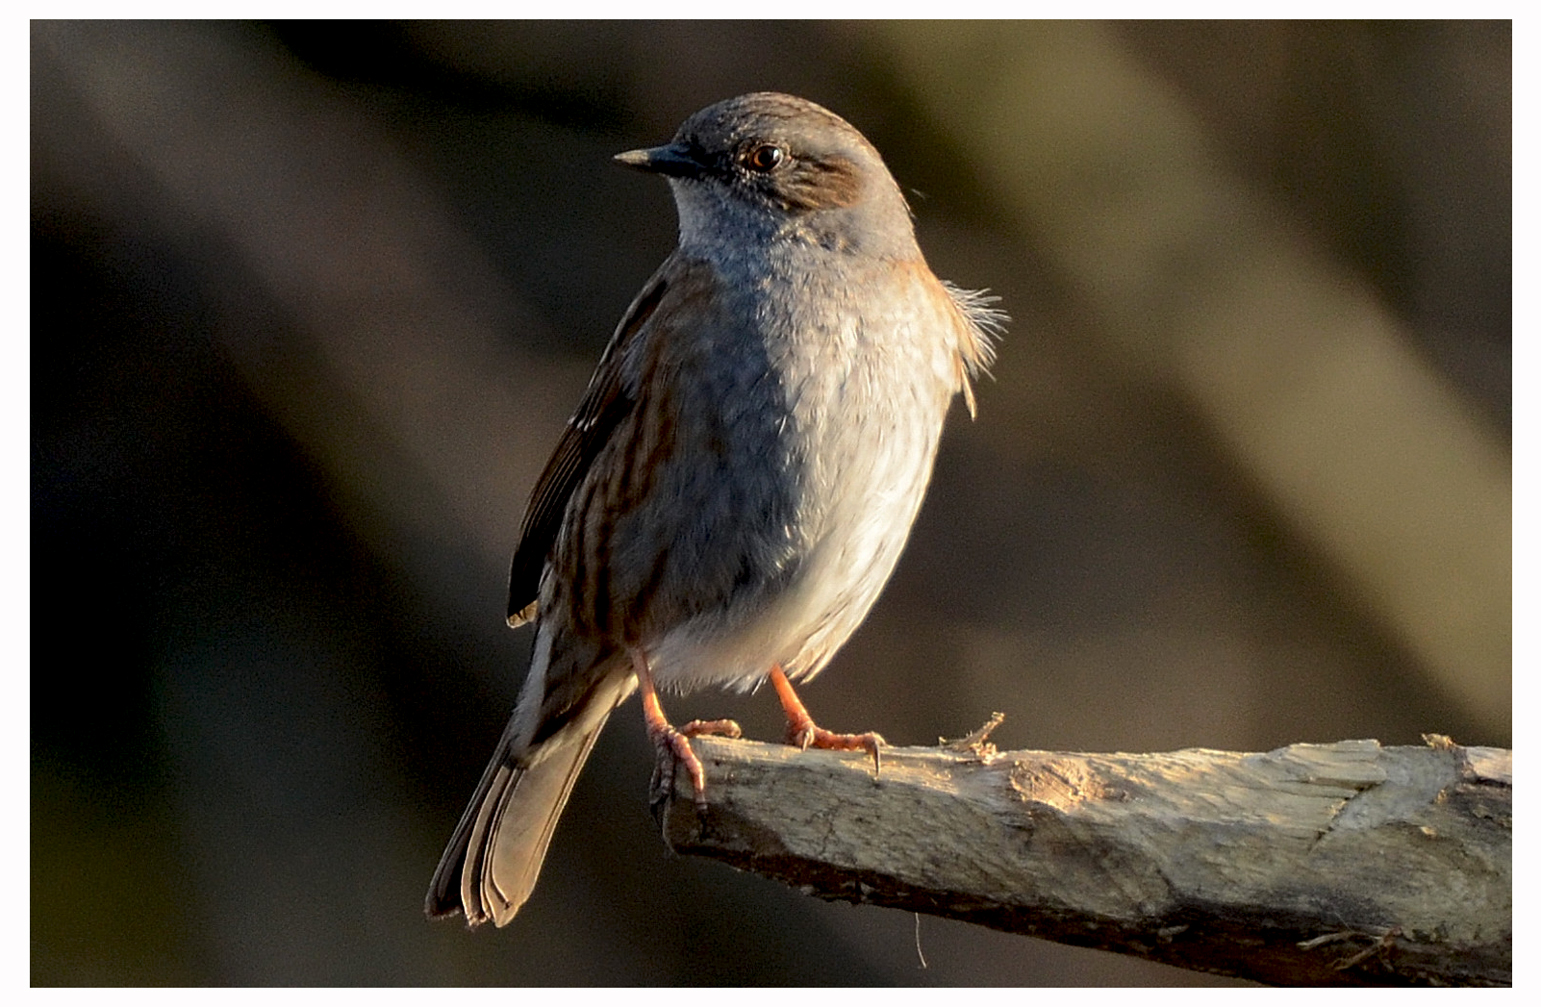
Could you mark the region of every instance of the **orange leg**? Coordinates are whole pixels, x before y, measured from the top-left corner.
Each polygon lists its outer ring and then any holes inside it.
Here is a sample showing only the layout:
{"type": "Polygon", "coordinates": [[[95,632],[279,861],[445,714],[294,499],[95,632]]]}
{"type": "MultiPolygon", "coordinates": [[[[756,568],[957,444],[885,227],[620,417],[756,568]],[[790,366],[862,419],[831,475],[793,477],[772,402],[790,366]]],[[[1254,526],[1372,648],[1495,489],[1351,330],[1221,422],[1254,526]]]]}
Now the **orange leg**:
{"type": "Polygon", "coordinates": [[[865,750],[873,756],[875,772],[881,772],[880,747],[887,743],[879,734],[872,732],[857,734],[840,734],[818,727],[793,689],[789,680],[779,665],[771,667],[769,676],[788,721],[787,743],[805,750],[810,747],[835,750],[865,750]]]}
{"type": "Polygon", "coordinates": [[[665,765],[661,758],[655,770],[652,790],[655,804],[672,784],[674,763],[683,763],[691,777],[697,811],[704,814],[706,810],[704,769],[689,742],[689,737],[705,734],[723,735],[736,738],[743,734],[738,724],[732,720],[692,721],[680,728],[671,725],[663,711],[645,656],[640,650],[632,650],[631,655],[641,694],[644,718],[649,738],[662,756],[667,753],[670,760],[665,774],[665,765]]]}

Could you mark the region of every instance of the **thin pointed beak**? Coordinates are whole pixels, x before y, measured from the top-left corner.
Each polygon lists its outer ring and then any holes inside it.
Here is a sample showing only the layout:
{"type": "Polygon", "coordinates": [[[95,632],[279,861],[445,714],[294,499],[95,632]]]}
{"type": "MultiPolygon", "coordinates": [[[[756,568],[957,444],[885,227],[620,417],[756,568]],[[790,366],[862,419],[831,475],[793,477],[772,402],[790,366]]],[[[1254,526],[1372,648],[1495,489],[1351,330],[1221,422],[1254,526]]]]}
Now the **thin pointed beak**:
{"type": "Polygon", "coordinates": [[[672,177],[695,178],[701,175],[705,167],[685,144],[670,144],[654,148],[633,150],[615,155],[614,160],[624,165],[640,170],[672,177]]]}

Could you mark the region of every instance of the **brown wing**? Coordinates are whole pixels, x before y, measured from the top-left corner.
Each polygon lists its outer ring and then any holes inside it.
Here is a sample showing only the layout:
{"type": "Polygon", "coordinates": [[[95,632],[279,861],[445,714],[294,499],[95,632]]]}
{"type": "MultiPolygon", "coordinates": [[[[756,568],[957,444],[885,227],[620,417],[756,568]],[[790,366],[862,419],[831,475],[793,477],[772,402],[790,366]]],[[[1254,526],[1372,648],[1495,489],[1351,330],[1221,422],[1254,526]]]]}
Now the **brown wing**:
{"type": "Polygon", "coordinates": [[[535,617],[540,579],[572,494],[616,427],[636,403],[622,386],[617,352],[649,319],[667,290],[667,261],[633,302],[605,350],[584,396],[534,487],[521,527],[520,539],[512,561],[509,589],[508,622],[515,627],[535,617]]]}

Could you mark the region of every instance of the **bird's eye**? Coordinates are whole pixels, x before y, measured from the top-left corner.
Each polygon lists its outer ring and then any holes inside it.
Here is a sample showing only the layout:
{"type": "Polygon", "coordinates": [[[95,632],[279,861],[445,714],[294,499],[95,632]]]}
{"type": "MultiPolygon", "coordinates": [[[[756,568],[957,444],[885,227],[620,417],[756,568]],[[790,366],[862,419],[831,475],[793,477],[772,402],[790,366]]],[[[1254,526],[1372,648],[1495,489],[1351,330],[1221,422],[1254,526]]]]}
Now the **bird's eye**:
{"type": "Polygon", "coordinates": [[[750,149],[745,155],[743,160],[746,167],[757,172],[768,172],[776,168],[784,161],[786,154],[782,147],[772,144],[763,144],[750,149]]]}

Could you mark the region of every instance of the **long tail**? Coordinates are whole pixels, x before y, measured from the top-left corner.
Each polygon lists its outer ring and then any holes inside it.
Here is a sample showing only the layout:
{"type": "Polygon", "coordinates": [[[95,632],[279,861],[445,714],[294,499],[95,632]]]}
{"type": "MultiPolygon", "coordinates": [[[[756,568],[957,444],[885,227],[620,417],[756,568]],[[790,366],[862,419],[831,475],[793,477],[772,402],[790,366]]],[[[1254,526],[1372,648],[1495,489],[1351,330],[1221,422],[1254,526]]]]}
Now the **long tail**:
{"type": "Polygon", "coordinates": [[[580,771],[609,715],[636,687],[636,679],[628,674],[611,674],[582,700],[580,709],[557,732],[527,748],[516,749],[510,726],[482,777],[475,794],[459,822],[434,875],[424,906],[428,917],[441,917],[462,911],[472,928],[490,920],[499,928],[509,922],[529,896],[538,877],[552,834],[580,771]]]}

